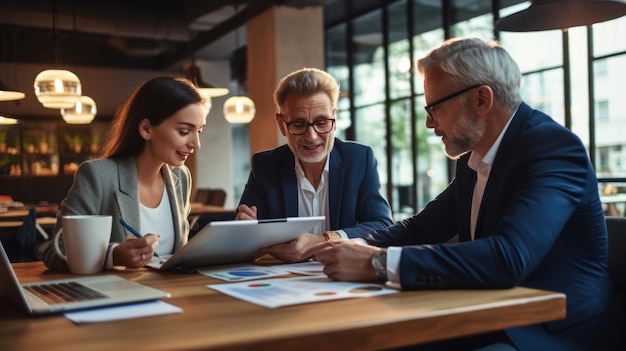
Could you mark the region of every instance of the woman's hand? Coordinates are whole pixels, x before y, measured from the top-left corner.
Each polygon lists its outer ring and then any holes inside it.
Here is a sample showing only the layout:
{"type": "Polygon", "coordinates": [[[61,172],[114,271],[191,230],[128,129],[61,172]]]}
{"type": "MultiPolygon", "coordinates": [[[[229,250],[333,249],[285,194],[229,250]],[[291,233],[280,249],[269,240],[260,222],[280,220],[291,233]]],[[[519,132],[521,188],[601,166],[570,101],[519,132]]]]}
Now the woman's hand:
{"type": "Polygon", "coordinates": [[[114,266],[124,266],[128,268],[141,268],[150,261],[158,245],[159,234],[148,234],[140,238],[130,237],[115,247],[113,250],[112,258],[114,266]]]}

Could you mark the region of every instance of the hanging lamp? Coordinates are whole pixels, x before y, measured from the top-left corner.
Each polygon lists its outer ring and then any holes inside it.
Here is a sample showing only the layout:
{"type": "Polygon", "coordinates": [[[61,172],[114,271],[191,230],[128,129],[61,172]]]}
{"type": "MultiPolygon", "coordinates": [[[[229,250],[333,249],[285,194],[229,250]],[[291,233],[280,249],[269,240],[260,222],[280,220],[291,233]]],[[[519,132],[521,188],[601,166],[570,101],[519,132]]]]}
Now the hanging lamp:
{"type": "Polygon", "coordinates": [[[10,125],[17,124],[18,122],[18,120],[14,118],[7,117],[0,115],[0,125],[10,125]]]}
{"type": "Polygon", "coordinates": [[[26,95],[22,92],[14,91],[9,88],[1,81],[0,82],[0,101],[10,101],[23,99],[26,95]]]}
{"type": "Polygon", "coordinates": [[[35,94],[40,103],[47,108],[70,108],[76,104],[82,94],[82,87],[79,78],[72,72],[65,70],[48,69],[41,72],[36,76],[34,84],[35,94]]]}
{"type": "Polygon", "coordinates": [[[212,107],[212,98],[215,97],[223,96],[229,93],[229,89],[225,88],[219,88],[209,83],[204,82],[201,78],[200,70],[193,60],[189,64],[184,65],[184,69],[187,76],[196,86],[199,92],[205,100],[205,106],[207,110],[207,114],[209,113],[212,107]]]}
{"type": "Polygon", "coordinates": [[[0,101],[10,101],[23,99],[25,96],[25,94],[21,92],[14,91],[0,90],[0,101]]]}
{"type": "Polygon", "coordinates": [[[81,96],[77,102],[75,103],[73,107],[67,109],[63,108],[60,110],[62,117],[66,123],[71,124],[89,124],[94,119],[97,112],[97,108],[95,103],[93,99],[87,96],[81,96]]]}
{"type": "MultiPolygon", "coordinates": [[[[20,100],[25,98],[25,94],[23,92],[15,91],[7,86],[4,82],[0,80],[0,101],[9,101],[20,100]]],[[[14,78],[17,86],[17,68],[14,64],[14,78]]],[[[11,44],[15,46],[17,41],[15,32],[12,39],[13,39],[11,44]]],[[[14,59],[17,63],[16,51],[18,50],[13,50],[14,54],[14,59]]]]}
{"type": "Polygon", "coordinates": [[[255,116],[256,110],[254,102],[249,98],[245,96],[232,96],[225,101],[223,109],[224,114],[225,118],[229,123],[236,124],[243,124],[250,123],[255,116]]]}
{"type": "Polygon", "coordinates": [[[620,17],[626,14],[626,3],[621,0],[531,0],[531,4],[527,9],[505,17],[496,22],[495,28],[500,31],[505,31],[520,32],[565,29],[578,26],[588,25],[613,19],[620,17]]]}
{"type": "MultiPolygon", "coordinates": [[[[230,97],[225,102],[223,108],[224,117],[230,124],[246,124],[251,122],[255,115],[256,111],[254,102],[248,97],[239,95],[230,97]]],[[[239,28],[237,28],[235,35],[235,52],[237,51],[238,47],[239,28]]],[[[238,87],[241,85],[237,82],[238,87]]],[[[237,10],[235,7],[235,13],[237,10]]]]}
{"type": "MultiPolygon", "coordinates": [[[[50,69],[40,72],[36,77],[34,83],[35,94],[40,103],[47,108],[70,108],[74,106],[82,94],[82,89],[81,82],[75,74],[68,70],[54,69],[50,69]]],[[[55,43],[55,62],[58,67],[60,62],[59,34],[57,28],[58,13],[56,1],[52,0],[52,8],[53,32],[55,43]]]]}

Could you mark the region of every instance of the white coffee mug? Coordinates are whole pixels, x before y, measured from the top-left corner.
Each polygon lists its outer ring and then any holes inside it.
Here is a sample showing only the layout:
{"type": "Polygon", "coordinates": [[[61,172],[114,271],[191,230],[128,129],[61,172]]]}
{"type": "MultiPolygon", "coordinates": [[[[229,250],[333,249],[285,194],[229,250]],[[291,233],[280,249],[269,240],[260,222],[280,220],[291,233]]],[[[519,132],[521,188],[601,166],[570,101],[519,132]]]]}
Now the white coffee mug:
{"type": "Polygon", "coordinates": [[[90,274],[100,272],[103,268],[110,239],[112,224],[112,216],[96,215],[70,215],[62,217],[62,229],[56,232],[54,238],[54,246],[57,253],[61,258],[67,262],[71,273],[80,274],[90,274]],[[65,255],[61,250],[59,246],[59,239],[62,233],[65,255]]]}

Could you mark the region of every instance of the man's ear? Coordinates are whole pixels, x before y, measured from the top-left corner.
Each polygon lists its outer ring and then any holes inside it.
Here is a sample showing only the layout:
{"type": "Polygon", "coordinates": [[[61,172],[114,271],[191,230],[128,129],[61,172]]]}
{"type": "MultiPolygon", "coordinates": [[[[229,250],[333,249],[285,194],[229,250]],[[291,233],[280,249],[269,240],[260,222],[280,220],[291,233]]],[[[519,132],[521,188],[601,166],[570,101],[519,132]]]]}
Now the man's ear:
{"type": "Polygon", "coordinates": [[[152,126],[150,122],[147,118],[145,118],[140,121],[138,126],[139,132],[141,136],[144,140],[150,140],[151,138],[152,126]]]}
{"type": "Polygon", "coordinates": [[[286,125],[283,122],[282,117],[280,113],[276,113],[275,116],[276,122],[279,128],[282,135],[286,137],[287,135],[286,125]]]}
{"type": "Polygon", "coordinates": [[[489,113],[493,106],[494,101],[494,97],[493,90],[487,85],[482,85],[477,88],[475,93],[477,98],[476,98],[475,102],[472,107],[474,108],[477,115],[483,116],[489,113]]]}

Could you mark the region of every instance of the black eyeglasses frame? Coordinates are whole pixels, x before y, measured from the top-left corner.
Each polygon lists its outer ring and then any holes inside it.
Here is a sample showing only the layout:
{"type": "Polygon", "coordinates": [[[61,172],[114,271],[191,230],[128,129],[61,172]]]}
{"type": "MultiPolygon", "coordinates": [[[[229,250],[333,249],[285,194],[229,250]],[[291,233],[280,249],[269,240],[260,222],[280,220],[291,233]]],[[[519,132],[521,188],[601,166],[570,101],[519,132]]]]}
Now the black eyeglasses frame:
{"type": "Polygon", "coordinates": [[[330,133],[333,129],[334,125],[336,121],[336,117],[334,118],[318,119],[316,121],[310,122],[299,121],[287,122],[284,115],[280,113],[278,114],[286,125],[288,132],[292,135],[297,135],[295,136],[303,135],[307,133],[309,127],[312,127],[315,132],[319,134],[326,134],[330,133]],[[331,121],[331,125],[328,131],[322,132],[318,131],[316,125],[320,121],[331,121]],[[290,125],[295,123],[302,123],[306,124],[306,127],[302,133],[295,133],[290,129],[290,125]]]}
{"type": "Polygon", "coordinates": [[[465,88],[461,90],[446,96],[433,102],[429,104],[424,106],[424,108],[427,114],[427,116],[430,120],[434,120],[434,118],[431,113],[435,108],[435,107],[448,101],[458,96],[478,87],[482,86],[484,84],[477,84],[465,88]]]}

